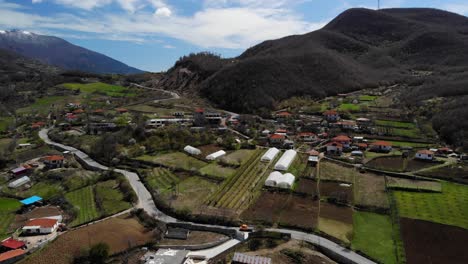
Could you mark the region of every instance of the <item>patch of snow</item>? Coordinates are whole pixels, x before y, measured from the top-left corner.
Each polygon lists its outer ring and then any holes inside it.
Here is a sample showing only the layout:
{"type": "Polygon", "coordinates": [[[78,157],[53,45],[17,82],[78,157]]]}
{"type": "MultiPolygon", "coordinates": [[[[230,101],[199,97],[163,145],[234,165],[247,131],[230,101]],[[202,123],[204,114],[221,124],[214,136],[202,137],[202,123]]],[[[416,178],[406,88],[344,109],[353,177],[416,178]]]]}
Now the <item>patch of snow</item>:
{"type": "Polygon", "coordinates": [[[0,30],[0,34],[6,34],[6,31],[2,30],[0,30]]]}
{"type": "Polygon", "coordinates": [[[30,35],[31,33],[27,31],[22,31],[23,34],[30,35]]]}

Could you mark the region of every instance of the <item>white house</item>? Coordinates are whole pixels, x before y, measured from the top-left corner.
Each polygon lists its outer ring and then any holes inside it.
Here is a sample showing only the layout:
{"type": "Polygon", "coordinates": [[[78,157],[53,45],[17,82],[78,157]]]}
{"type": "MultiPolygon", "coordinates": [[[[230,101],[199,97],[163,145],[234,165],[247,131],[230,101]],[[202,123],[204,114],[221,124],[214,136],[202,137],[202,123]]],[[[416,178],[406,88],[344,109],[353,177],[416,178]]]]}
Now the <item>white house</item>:
{"type": "Polygon", "coordinates": [[[271,162],[277,156],[280,151],[276,148],[271,148],[262,156],[261,161],[264,162],[271,162]]]}
{"type": "Polygon", "coordinates": [[[21,186],[30,182],[31,180],[28,176],[24,176],[16,180],[9,183],[8,186],[10,188],[17,188],[21,186]]]}
{"type": "Polygon", "coordinates": [[[281,173],[277,171],[273,171],[268,177],[265,182],[265,186],[274,187],[276,187],[279,181],[282,176],[282,174],[281,173]]]}
{"type": "Polygon", "coordinates": [[[200,155],[202,153],[200,149],[193,147],[189,145],[188,144],[185,148],[184,146],[184,151],[192,155],[200,155]]]}
{"type": "Polygon", "coordinates": [[[290,173],[284,173],[278,182],[277,185],[279,188],[290,189],[292,186],[295,180],[295,176],[290,173]]]}
{"type": "Polygon", "coordinates": [[[287,150],[282,156],[279,161],[275,164],[275,170],[278,170],[283,171],[287,170],[294,160],[297,154],[297,152],[293,150],[287,150]]]}
{"type": "Polygon", "coordinates": [[[226,153],[226,152],[222,150],[220,150],[218,151],[213,153],[206,156],[206,159],[209,160],[215,160],[227,154],[226,153]]]}
{"type": "Polygon", "coordinates": [[[415,156],[416,159],[425,160],[433,160],[434,158],[434,152],[433,152],[429,150],[421,150],[417,152],[415,156]]]}
{"type": "Polygon", "coordinates": [[[23,226],[22,230],[24,234],[48,234],[53,232],[56,231],[59,225],[59,221],[56,219],[40,218],[36,218],[38,219],[33,219],[28,222],[23,226]]]}

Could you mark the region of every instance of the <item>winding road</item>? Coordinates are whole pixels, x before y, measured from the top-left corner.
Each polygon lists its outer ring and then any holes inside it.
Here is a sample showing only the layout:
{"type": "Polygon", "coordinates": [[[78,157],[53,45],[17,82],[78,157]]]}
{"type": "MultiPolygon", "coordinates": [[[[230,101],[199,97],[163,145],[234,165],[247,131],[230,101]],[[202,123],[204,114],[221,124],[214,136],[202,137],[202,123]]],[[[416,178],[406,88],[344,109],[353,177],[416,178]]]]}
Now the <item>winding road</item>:
{"type": "MultiPolygon", "coordinates": [[[[364,264],[374,264],[376,263],[325,238],[316,235],[303,232],[285,229],[266,229],[271,231],[289,234],[294,239],[306,241],[332,252],[349,263],[364,264]]],[[[133,172],[119,169],[113,170],[124,175],[128,180],[138,197],[138,202],[134,207],[141,208],[149,214],[159,220],[168,223],[183,222],[165,214],[157,208],[150,193],[140,180],[138,174],[133,172]]],[[[76,157],[89,166],[97,170],[109,170],[110,168],[99,163],[92,159],[85,153],[73,147],[65,145],[52,141],[48,136],[49,129],[43,129],[39,131],[39,137],[47,144],[65,151],[70,151],[76,157]]],[[[192,251],[189,255],[196,256],[204,256],[208,259],[212,258],[220,254],[241,242],[241,240],[236,239],[232,239],[216,247],[198,251],[192,251]]],[[[229,229],[238,229],[233,227],[197,224],[192,222],[191,224],[202,226],[219,227],[229,229]]],[[[248,238],[248,234],[244,232],[244,239],[248,238]]]]}

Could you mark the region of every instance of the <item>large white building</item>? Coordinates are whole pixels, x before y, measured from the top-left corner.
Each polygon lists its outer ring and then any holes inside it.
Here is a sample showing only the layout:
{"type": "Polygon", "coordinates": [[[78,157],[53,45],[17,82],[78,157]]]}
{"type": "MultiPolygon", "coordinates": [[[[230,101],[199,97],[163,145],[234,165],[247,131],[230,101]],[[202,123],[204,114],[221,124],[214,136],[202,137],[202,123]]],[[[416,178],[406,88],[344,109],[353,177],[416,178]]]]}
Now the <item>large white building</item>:
{"type": "Polygon", "coordinates": [[[275,172],[270,173],[269,177],[267,178],[265,182],[265,186],[271,187],[275,187],[287,189],[290,189],[294,183],[295,179],[295,176],[290,173],[287,173],[283,174],[277,171],[273,171],[275,172]]]}
{"type": "Polygon", "coordinates": [[[21,186],[30,182],[31,180],[28,176],[24,176],[16,180],[9,183],[8,186],[10,188],[17,188],[21,186]]]}
{"type": "Polygon", "coordinates": [[[226,153],[226,152],[222,150],[219,150],[219,151],[212,153],[206,156],[206,159],[209,160],[215,160],[227,154],[226,153]]]}
{"type": "Polygon", "coordinates": [[[202,153],[200,149],[193,147],[189,145],[187,145],[184,149],[184,151],[192,155],[200,155],[202,153]]]}
{"type": "Polygon", "coordinates": [[[294,160],[297,154],[297,152],[293,150],[287,150],[282,156],[279,161],[275,164],[275,170],[277,170],[284,171],[288,169],[294,160]]]}
{"type": "Polygon", "coordinates": [[[273,161],[280,151],[276,148],[271,148],[262,156],[261,161],[264,162],[269,162],[273,161]]]}

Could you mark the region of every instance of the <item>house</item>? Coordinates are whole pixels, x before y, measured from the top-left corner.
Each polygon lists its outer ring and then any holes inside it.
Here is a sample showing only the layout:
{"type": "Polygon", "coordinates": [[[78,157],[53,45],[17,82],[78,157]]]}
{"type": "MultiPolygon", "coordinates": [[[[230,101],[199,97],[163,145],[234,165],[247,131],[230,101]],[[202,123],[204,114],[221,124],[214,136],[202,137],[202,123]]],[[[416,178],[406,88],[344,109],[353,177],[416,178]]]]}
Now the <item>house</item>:
{"type": "Polygon", "coordinates": [[[343,147],[344,148],[349,148],[352,141],[348,136],[344,135],[339,135],[339,136],[332,138],[332,140],[330,141],[340,143],[343,147]]]}
{"type": "Polygon", "coordinates": [[[271,258],[258,256],[252,256],[236,252],[235,252],[231,263],[234,264],[271,264],[272,262],[271,258]]]}
{"type": "Polygon", "coordinates": [[[47,156],[43,158],[44,165],[49,169],[60,168],[62,167],[65,159],[63,156],[57,155],[50,155],[52,156],[47,156]]]}
{"type": "Polygon", "coordinates": [[[445,147],[437,149],[437,153],[440,154],[447,155],[453,153],[453,150],[447,147],[445,147]]]}
{"type": "Polygon", "coordinates": [[[277,145],[275,144],[281,145],[283,144],[286,138],[286,136],[285,135],[277,134],[272,134],[269,138],[270,144],[272,144],[277,145]]]}
{"type": "Polygon", "coordinates": [[[297,136],[299,140],[305,142],[309,142],[317,140],[317,136],[314,133],[310,132],[303,132],[299,133],[298,136],[297,136]]]}
{"type": "Polygon", "coordinates": [[[335,122],[339,120],[341,118],[336,110],[328,110],[323,113],[324,118],[329,122],[335,122]]]}
{"type": "Polygon", "coordinates": [[[8,251],[0,254],[0,264],[10,264],[14,263],[18,261],[24,257],[26,253],[26,251],[22,249],[16,249],[14,250],[8,251]]]}
{"type": "Polygon", "coordinates": [[[286,139],[285,139],[283,143],[283,148],[288,149],[293,149],[294,147],[294,141],[286,139]]]}
{"type": "Polygon", "coordinates": [[[32,206],[38,204],[43,200],[42,197],[36,196],[32,196],[30,197],[22,200],[19,202],[23,204],[23,206],[32,206]]]}
{"type": "Polygon", "coordinates": [[[372,121],[370,119],[366,118],[357,118],[356,121],[357,125],[362,126],[367,126],[371,125],[372,121]]]}
{"type": "Polygon", "coordinates": [[[27,248],[25,243],[22,241],[16,240],[10,237],[6,239],[1,242],[1,247],[7,250],[25,249],[27,248]]]}
{"type": "Polygon", "coordinates": [[[368,148],[368,144],[364,143],[356,143],[358,144],[354,144],[358,147],[359,150],[363,151],[367,149],[368,148]]]}
{"type": "Polygon", "coordinates": [[[384,141],[378,141],[371,144],[370,150],[376,152],[387,152],[387,153],[391,151],[392,149],[392,145],[390,142],[384,141]]]}
{"type": "Polygon", "coordinates": [[[319,161],[319,157],[320,153],[319,152],[315,150],[312,150],[308,152],[309,155],[308,162],[315,166],[319,161]]]}
{"type": "Polygon", "coordinates": [[[275,118],[279,121],[285,121],[291,118],[292,118],[293,115],[289,112],[285,111],[281,111],[275,114],[275,118]]]}
{"type": "Polygon", "coordinates": [[[187,258],[187,254],[190,252],[187,250],[182,250],[164,249],[160,249],[156,252],[148,252],[140,259],[141,263],[150,264],[184,264],[187,258]]]}
{"type": "Polygon", "coordinates": [[[337,123],[343,130],[351,130],[358,129],[358,128],[355,121],[349,120],[344,120],[337,123]]]}
{"type": "Polygon", "coordinates": [[[434,159],[434,155],[435,153],[429,150],[421,150],[417,152],[415,156],[415,159],[424,160],[432,160],[434,159]]]}
{"type": "Polygon", "coordinates": [[[275,134],[283,135],[286,136],[287,134],[287,129],[277,129],[275,132],[275,134]]]}
{"type": "Polygon", "coordinates": [[[343,151],[343,144],[342,144],[338,142],[331,142],[326,145],[326,151],[328,155],[341,155],[343,151]]]}
{"type": "Polygon", "coordinates": [[[124,108],[116,108],[115,110],[119,113],[121,114],[129,112],[128,111],[128,109],[124,108]]]}
{"type": "Polygon", "coordinates": [[[29,221],[23,226],[22,230],[23,234],[31,235],[32,234],[49,234],[56,231],[58,229],[59,225],[59,221],[56,219],[40,218],[36,218],[38,219],[33,219],[29,221]]]}
{"type": "Polygon", "coordinates": [[[149,127],[162,127],[173,124],[187,125],[191,125],[193,120],[192,119],[184,118],[176,118],[169,117],[165,118],[151,119],[146,122],[146,126],[149,127]]]}
{"type": "Polygon", "coordinates": [[[38,129],[43,127],[47,124],[44,122],[41,121],[33,123],[31,125],[32,130],[33,129],[38,129]]]}
{"type": "Polygon", "coordinates": [[[102,132],[112,131],[117,130],[117,126],[115,123],[111,122],[104,122],[100,123],[90,123],[86,126],[88,133],[94,134],[98,134],[102,132]]]}

